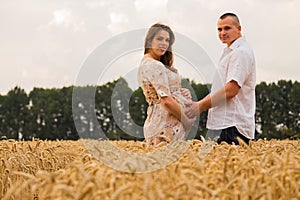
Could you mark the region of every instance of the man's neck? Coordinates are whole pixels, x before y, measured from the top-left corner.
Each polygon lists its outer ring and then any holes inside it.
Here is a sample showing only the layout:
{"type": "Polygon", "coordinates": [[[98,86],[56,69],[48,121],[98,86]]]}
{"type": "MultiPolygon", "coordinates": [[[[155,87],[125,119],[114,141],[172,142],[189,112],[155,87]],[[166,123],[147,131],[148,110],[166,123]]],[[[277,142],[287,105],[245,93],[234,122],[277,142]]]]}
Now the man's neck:
{"type": "Polygon", "coordinates": [[[234,40],[228,45],[227,44],[227,48],[231,48],[229,47],[238,39],[242,37],[243,36],[240,36],[238,37],[234,40]]]}

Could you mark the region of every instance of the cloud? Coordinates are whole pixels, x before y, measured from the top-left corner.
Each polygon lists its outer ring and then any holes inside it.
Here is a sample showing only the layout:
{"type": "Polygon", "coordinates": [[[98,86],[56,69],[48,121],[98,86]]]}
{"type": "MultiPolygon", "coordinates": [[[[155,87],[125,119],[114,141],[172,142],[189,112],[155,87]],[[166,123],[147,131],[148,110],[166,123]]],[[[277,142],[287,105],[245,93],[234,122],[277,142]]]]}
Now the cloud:
{"type": "Polygon", "coordinates": [[[71,23],[72,18],[72,14],[70,10],[66,9],[63,9],[59,10],[55,10],[53,13],[53,18],[51,22],[49,23],[52,24],[56,25],[58,26],[62,26],[60,25],[67,27],[69,27],[71,23]]]}
{"type": "Polygon", "coordinates": [[[111,23],[106,27],[112,32],[119,32],[117,31],[121,28],[119,27],[129,22],[128,17],[123,13],[119,13],[113,12],[109,14],[110,18],[111,23]]]}
{"type": "Polygon", "coordinates": [[[39,26],[37,29],[38,31],[42,31],[44,30],[49,31],[49,29],[63,28],[67,30],[70,30],[74,32],[86,32],[86,25],[85,21],[81,18],[77,16],[77,17],[74,16],[72,10],[70,9],[56,9],[58,10],[54,10],[52,14],[52,18],[48,24],[39,26]]]}
{"type": "MultiPolygon", "coordinates": [[[[300,34],[299,19],[300,0],[278,0],[274,1],[268,0],[261,1],[257,0],[213,0],[209,1],[203,0],[170,1],[164,0],[83,0],[74,1],[68,0],[55,1],[51,0],[36,1],[30,0],[24,2],[20,0],[2,1],[0,5],[0,23],[1,27],[0,48],[0,65],[3,66],[0,75],[1,82],[0,93],[4,93],[17,84],[28,90],[35,86],[42,86],[46,87],[72,85],[80,66],[88,55],[102,43],[117,34],[137,29],[150,27],[153,23],[158,22],[166,23],[176,32],[183,34],[199,44],[207,53],[214,63],[217,63],[224,45],[220,43],[217,36],[216,27],[217,18],[225,12],[230,11],[237,13],[241,21],[244,35],[253,48],[256,56],[258,81],[275,81],[282,77],[287,79],[300,80],[299,64],[300,40],[297,39],[300,34]]],[[[186,63],[177,66],[181,73],[186,73],[189,77],[188,71],[185,67],[186,63]]],[[[204,70],[203,66],[199,66],[199,70],[204,70]]],[[[116,70],[112,73],[119,73],[120,70],[116,70]]],[[[141,58],[137,54],[137,59],[141,58]]],[[[194,81],[202,80],[198,78],[194,81]]]]}
{"type": "Polygon", "coordinates": [[[103,0],[99,1],[99,0],[95,1],[89,1],[84,4],[90,9],[98,9],[100,7],[104,7],[109,5],[109,1],[103,0]]]}
{"type": "Polygon", "coordinates": [[[152,10],[159,8],[163,8],[167,6],[168,0],[150,0],[152,1],[146,0],[135,0],[135,4],[134,2],[135,7],[138,12],[142,12],[152,10]]]}

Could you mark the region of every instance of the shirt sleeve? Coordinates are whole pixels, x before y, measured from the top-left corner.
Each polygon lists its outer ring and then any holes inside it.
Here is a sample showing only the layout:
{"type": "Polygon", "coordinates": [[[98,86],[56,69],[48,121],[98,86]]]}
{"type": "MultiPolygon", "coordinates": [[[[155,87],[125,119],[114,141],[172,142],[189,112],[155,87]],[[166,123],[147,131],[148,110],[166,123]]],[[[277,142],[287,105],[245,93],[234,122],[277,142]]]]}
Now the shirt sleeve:
{"type": "Polygon", "coordinates": [[[248,76],[249,72],[249,67],[251,63],[251,60],[248,54],[244,51],[236,51],[232,56],[230,62],[228,70],[226,82],[229,82],[233,80],[236,81],[239,86],[242,87],[246,80],[248,76]]]}
{"type": "Polygon", "coordinates": [[[152,62],[154,63],[148,64],[146,65],[143,71],[144,75],[154,88],[160,97],[171,96],[168,82],[168,78],[165,67],[160,63],[152,62]]]}

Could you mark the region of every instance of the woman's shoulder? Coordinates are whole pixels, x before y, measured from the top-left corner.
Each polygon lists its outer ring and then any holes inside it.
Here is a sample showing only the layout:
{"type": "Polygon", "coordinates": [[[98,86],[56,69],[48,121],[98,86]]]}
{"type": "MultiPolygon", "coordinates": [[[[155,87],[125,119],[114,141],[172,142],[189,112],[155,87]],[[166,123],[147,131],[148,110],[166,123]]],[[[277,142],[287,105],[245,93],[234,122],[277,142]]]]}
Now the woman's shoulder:
{"type": "Polygon", "coordinates": [[[141,62],[140,67],[149,67],[156,68],[160,68],[164,69],[165,68],[163,64],[164,63],[162,63],[159,61],[149,57],[143,57],[142,61],[141,62]]]}

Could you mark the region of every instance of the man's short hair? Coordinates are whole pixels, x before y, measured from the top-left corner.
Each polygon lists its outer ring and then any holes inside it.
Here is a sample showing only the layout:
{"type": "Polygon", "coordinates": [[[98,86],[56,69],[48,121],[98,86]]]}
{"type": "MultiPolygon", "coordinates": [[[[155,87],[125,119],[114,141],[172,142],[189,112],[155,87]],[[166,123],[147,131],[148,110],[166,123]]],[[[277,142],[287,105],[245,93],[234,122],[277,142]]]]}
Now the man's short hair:
{"type": "Polygon", "coordinates": [[[221,14],[220,19],[224,20],[222,19],[225,19],[227,17],[232,17],[234,21],[234,22],[238,27],[240,24],[240,23],[239,19],[236,14],[232,13],[226,13],[222,15],[221,14]]]}

